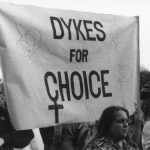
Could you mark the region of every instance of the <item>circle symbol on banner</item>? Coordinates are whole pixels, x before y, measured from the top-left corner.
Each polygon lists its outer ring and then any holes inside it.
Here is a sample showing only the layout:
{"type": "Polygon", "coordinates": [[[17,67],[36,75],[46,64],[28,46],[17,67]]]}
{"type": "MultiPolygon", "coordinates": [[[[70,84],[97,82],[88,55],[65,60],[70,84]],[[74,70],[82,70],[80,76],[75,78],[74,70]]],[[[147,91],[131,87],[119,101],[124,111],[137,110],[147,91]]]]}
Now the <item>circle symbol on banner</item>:
{"type": "Polygon", "coordinates": [[[20,52],[22,56],[29,57],[30,57],[40,48],[41,36],[40,32],[36,29],[32,28],[28,30],[22,35],[21,36],[18,42],[17,43],[17,48],[20,52]]]}

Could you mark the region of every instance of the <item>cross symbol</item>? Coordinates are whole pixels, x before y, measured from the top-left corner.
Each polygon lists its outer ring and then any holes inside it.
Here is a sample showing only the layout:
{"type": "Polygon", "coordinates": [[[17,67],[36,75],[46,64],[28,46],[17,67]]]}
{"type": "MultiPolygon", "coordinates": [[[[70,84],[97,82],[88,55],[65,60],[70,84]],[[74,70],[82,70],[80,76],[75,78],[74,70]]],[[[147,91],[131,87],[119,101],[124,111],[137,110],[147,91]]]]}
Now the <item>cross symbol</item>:
{"type": "Polygon", "coordinates": [[[56,101],[52,101],[54,102],[54,105],[50,105],[48,106],[48,110],[55,110],[55,123],[59,123],[59,116],[58,111],[59,109],[63,109],[64,108],[63,105],[57,105],[57,102],[56,101]]]}

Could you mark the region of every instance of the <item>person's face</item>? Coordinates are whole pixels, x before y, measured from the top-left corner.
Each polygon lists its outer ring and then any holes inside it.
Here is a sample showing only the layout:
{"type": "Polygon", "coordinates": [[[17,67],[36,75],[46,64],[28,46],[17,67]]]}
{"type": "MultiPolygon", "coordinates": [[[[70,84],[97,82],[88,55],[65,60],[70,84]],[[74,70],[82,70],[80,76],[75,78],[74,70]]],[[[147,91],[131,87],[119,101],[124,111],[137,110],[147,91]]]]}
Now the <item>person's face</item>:
{"type": "Polygon", "coordinates": [[[114,115],[115,115],[114,119],[115,118],[110,129],[110,136],[114,138],[114,140],[120,140],[126,137],[128,132],[128,126],[129,128],[128,123],[128,117],[125,111],[121,110],[117,111],[114,115]]]}
{"type": "Polygon", "coordinates": [[[150,103],[147,103],[150,101],[150,97],[143,99],[141,99],[140,104],[141,104],[141,108],[142,108],[146,105],[148,105],[149,109],[150,107],[150,103]]]}

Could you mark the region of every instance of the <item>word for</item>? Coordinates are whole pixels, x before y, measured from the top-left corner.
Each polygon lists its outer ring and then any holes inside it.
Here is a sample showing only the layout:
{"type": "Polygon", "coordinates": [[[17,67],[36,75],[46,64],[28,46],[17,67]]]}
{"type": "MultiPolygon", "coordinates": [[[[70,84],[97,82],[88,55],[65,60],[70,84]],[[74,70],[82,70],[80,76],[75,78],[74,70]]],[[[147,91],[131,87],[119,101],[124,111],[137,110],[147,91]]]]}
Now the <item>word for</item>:
{"type": "Polygon", "coordinates": [[[52,26],[53,32],[53,38],[56,39],[63,39],[66,33],[68,35],[68,39],[71,40],[73,39],[73,36],[75,33],[75,37],[74,38],[77,40],[81,40],[81,39],[86,41],[96,41],[96,40],[100,41],[104,41],[106,37],[106,35],[104,31],[103,32],[103,27],[102,23],[98,21],[84,20],[80,20],[70,19],[67,21],[66,22],[63,18],[53,17],[51,15],[50,20],[52,26]],[[66,30],[67,32],[67,33],[65,32],[66,30]]]}
{"type": "Polygon", "coordinates": [[[87,60],[88,50],[84,49],[83,50],[77,49],[78,50],[72,49],[70,49],[70,62],[73,62],[74,59],[76,62],[87,62],[87,60]]]}
{"type": "Polygon", "coordinates": [[[112,93],[110,93],[106,92],[106,87],[110,85],[109,84],[106,80],[105,82],[105,76],[109,74],[109,70],[102,70],[99,72],[93,70],[87,74],[87,72],[86,71],[82,71],[82,73],[80,73],[76,71],[72,72],[69,76],[67,71],[63,72],[64,73],[60,72],[55,73],[51,72],[46,72],[44,78],[47,93],[51,101],[56,102],[60,97],[62,101],[68,100],[66,101],[71,101],[71,95],[77,100],[81,100],[83,97],[84,95],[84,99],[89,99],[89,95],[90,95],[94,98],[99,98],[100,96],[107,97],[111,97],[112,95],[112,93]],[[75,86],[75,83],[79,82],[78,86],[79,87],[75,86]],[[79,92],[76,91],[75,88],[79,89],[79,92]],[[50,85],[49,82],[50,84],[49,80],[53,81],[52,82],[50,85]],[[96,83],[96,87],[94,86],[95,84],[93,84],[94,82],[96,83]],[[64,98],[64,96],[65,94],[67,99],[64,98]],[[52,92],[52,88],[53,90],[53,95],[52,92]],[[64,81],[61,80],[65,79],[64,80],[64,81]],[[56,89],[53,89],[55,87],[56,89]]]}

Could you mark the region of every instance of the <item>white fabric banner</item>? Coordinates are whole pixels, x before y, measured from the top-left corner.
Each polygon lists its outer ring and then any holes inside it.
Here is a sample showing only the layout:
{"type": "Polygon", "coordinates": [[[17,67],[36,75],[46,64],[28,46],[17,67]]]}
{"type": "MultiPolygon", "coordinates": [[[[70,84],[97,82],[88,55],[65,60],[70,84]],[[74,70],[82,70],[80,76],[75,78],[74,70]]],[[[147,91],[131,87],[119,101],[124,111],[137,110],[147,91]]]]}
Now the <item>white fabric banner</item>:
{"type": "Polygon", "coordinates": [[[135,104],[137,100],[138,84],[138,75],[139,51],[138,38],[139,30],[138,25],[139,21],[138,17],[132,17],[108,15],[84,12],[62,10],[43,8],[31,6],[7,4],[0,4],[0,50],[2,70],[9,111],[11,119],[16,129],[22,129],[42,127],[65,123],[88,121],[93,121],[99,118],[102,111],[107,107],[111,105],[121,105],[128,109],[131,115],[135,110],[135,104]]]}

